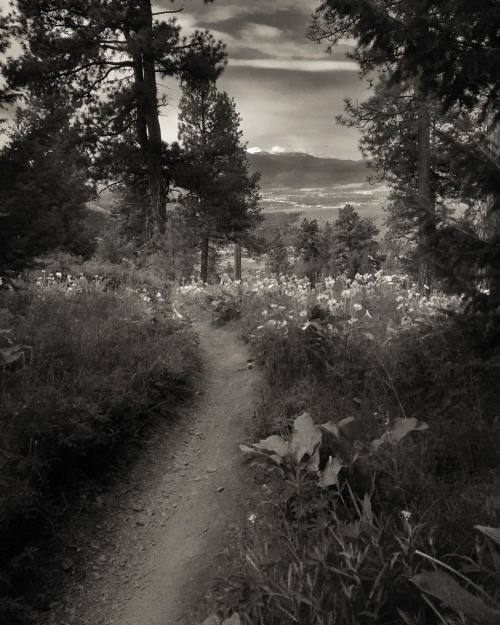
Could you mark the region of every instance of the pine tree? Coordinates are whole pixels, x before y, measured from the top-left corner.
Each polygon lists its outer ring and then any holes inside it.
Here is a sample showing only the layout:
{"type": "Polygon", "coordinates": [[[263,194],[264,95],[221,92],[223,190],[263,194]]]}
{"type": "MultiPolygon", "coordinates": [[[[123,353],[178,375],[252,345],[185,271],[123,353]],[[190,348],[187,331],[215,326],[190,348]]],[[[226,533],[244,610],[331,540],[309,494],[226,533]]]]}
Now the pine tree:
{"type": "MultiPolygon", "coordinates": [[[[10,44],[10,21],[8,17],[2,13],[2,9],[0,7],[0,55],[5,54],[10,44]]],[[[7,88],[0,83],[0,111],[4,104],[10,101],[11,97],[7,88]]],[[[6,120],[0,117],[0,125],[6,120]]]]}
{"type": "Polygon", "coordinates": [[[277,230],[274,235],[273,239],[269,245],[269,250],[267,256],[267,260],[266,267],[272,274],[279,275],[288,271],[290,266],[287,247],[282,237],[280,230],[277,230]]]}
{"type": "Polygon", "coordinates": [[[379,245],[374,237],[378,235],[379,231],[371,220],[360,216],[351,205],[347,204],[344,208],[340,208],[338,217],[333,226],[335,239],[334,262],[336,274],[344,274],[351,278],[358,274],[368,273],[378,269],[381,261],[379,254],[379,245]]]}
{"type": "Polygon", "coordinates": [[[484,111],[497,107],[500,90],[498,50],[500,46],[500,32],[498,28],[498,0],[476,0],[472,3],[468,0],[369,0],[321,0],[314,17],[311,35],[316,41],[325,42],[332,46],[346,38],[355,39],[356,45],[351,57],[359,63],[363,71],[381,70],[395,83],[412,81],[424,95],[434,94],[448,109],[455,105],[471,109],[481,103],[484,111]]]}
{"type": "Polygon", "coordinates": [[[258,175],[250,175],[240,127],[240,119],[233,100],[224,92],[218,92],[214,83],[194,83],[186,81],[183,86],[183,93],[179,107],[179,139],[183,153],[177,173],[177,182],[185,191],[181,202],[186,221],[199,237],[201,246],[201,279],[206,282],[208,278],[208,260],[210,240],[241,241],[255,226],[259,220],[260,210],[258,204],[258,175]]]}
{"type": "MultiPolygon", "coordinates": [[[[21,96],[26,87],[37,96],[57,91],[65,94],[77,114],[86,121],[89,141],[100,158],[101,173],[115,175],[113,164],[116,150],[119,154],[124,146],[123,138],[126,134],[134,139],[124,143],[133,149],[130,154],[132,163],[140,163],[141,186],[147,191],[148,217],[144,227],[150,237],[154,231],[163,231],[166,218],[166,197],[171,176],[165,165],[165,147],[162,140],[159,119],[159,107],[162,103],[158,93],[157,77],[217,76],[224,66],[225,54],[222,44],[215,42],[207,32],[196,32],[189,42],[181,38],[180,28],[175,20],[160,21],[161,16],[177,11],[153,11],[151,0],[18,0],[19,18],[11,29],[24,44],[25,50],[20,60],[11,60],[4,70],[10,84],[21,96]]],[[[136,178],[139,168],[135,167],[136,178]]]]}
{"type": "MultiPolygon", "coordinates": [[[[351,57],[358,61],[364,74],[378,75],[384,92],[379,92],[378,114],[370,120],[363,138],[371,148],[375,148],[375,138],[378,134],[379,161],[394,178],[391,206],[400,226],[418,233],[418,255],[423,260],[419,273],[428,274],[421,267],[432,259],[433,270],[453,290],[481,299],[479,285],[486,280],[492,286],[490,302],[494,308],[500,300],[500,271],[496,268],[497,258],[496,242],[481,240],[472,216],[476,205],[488,205],[486,221],[496,223],[491,217],[500,207],[498,154],[490,150],[484,125],[498,121],[499,69],[498,54],[500,34],[498,27],[498,4],[496,0],[481,0],[472,4],[463,0],[404,0],[400,2],[361,0],[324,0],[317,9],[312,38],[334,45],[346,36],[355,39],[356,44],[351,57]],[[391,154],[398,156],[397,146],[412,147],[406,140],[408,127],[415,130],[414,156],[405,161],[412,150],[405,149],[401,155],[402,165],[384,159],[391,154]],[[404,118],[407,113],[402,98],[386,98],[391,88],[400,93],[413,91],[414,109],[413,118],[404,118]],[[469,208],[464,219],[450,220],[448,208],[450,200],[464,202],[469,208]],[[465,280],[456,279],[458,266],[468,267],[465,280]],[[408,175],[415,175],[409,195],[408,175]],[[387,124],[383,114],[392,107],[387,124]]],[[[372,113],[376,111],[376,99],[372,99],[372,113]]]]}
{"type": "Polygon", "coordinates": [[[0,271],[18,270],[30,265],[39,256],[54,250],[62,250],[87,257],[92,253],[95,243],[85,226],[86,211],[85,204],[92,196],[93,190],[87,182],[87,159],[79,144],[78,131],[69,124],[69,111],[55,98],[50,100],[32,102],[32,108],[18,112],[16,128],[7,144],[0,152],[0,271]]]}
{"type": "Polygon", "coordinates": [[[330,221],[326,221],[321,229],[319,242],[320,262],[321,271],[323,275],[330,276],[336,274],[335,255],[335,249],[336,245],[335,234],[335,229],[333,225],[330,221]]]}

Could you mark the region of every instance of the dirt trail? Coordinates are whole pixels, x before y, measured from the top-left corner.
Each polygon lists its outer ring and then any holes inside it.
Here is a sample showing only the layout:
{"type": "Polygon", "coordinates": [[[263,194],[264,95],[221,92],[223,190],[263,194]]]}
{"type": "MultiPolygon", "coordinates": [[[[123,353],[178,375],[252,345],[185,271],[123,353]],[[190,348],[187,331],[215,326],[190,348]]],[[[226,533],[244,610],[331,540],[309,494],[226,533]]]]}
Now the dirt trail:
{"type": "Polygon", "coordinates": [[[104,520],[97,525],[95,542],[90,545],[86,579],[81,585],[73,588],[51,615],[49,624],[66,625],[173,625],[184,622],[191,609],[202,596],[208,581],[216,575],[241,524],[245,522],[247,497],[251,481],[251,474],[242,463],[237,445],[247,438],[252,415],[258,399],[258,372],[247,368],[247,354],[244,346],[233,331],[201,323],[196,325],[205,362],[205,378],[195,404],[175,428],[164,425],[144,451],[144,458],[134,467],[129,484],[106,496],[102,503],[104,520]]]}

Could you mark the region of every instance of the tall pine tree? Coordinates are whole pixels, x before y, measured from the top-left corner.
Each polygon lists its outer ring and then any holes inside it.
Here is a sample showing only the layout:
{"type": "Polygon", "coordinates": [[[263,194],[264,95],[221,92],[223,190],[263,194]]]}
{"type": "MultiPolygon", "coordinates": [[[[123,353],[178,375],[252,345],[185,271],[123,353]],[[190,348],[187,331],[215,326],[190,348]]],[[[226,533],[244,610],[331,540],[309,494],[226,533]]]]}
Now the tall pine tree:
{"type": "Polygon", "coordinates": [[[154,231],[163,231],[166,218],[166,201],[171,172],[165,166],[165,146],[162,140],[159,119],[159,107],[162,103],[158,91],[157,77],[216,76],[223,68],[225,57],[223,45],[215,41],[207,32],[197,31],[189,41],[182,38],[179,26],[174,19],[165,20],[163,16],[176,11],[154,11],[151,0],[18,0],[18,19],[10,29],[24,46],[24,54],[18,59],[9,61],[4,72],[10,84],[21,96],[28,87],[30,94],[41,95],[55,92],[64,93],[74,109],[87,123],[89,141],[100,158],[101,174],[116,175],[113,166],[115,148],[122,149],[124,134],[134,138],[128,144],[131,149],[131,161],[141,166],[141,184],[146,192],[148,208],[145,229],[150,237],[154,231]]]}
{"type": "Polygon", "coordinates": [[[260,217],[258,175],[250,174],[240,127],[240,119],[233,100],[224,92],[218,92],[214,82],[192,82],[184,81],[183,92],[179,107],[179,139],[183,154],[177,174],[178,184],[185,190],[181,202],[186,221],[200,239],[201,251],[200,273],[202,281],[207,282],[208,276],[209,240],[240,242],[255,226],[260,217]]]}
{"type": "Polygon", "coordinates": [[[486,280],[491,287],[490,303],[495,307],[500,301],[500,270],[496,237],[481,241],[474,223],[467,219],[454,222],[443,218],[444,210],[434,212],[435,201],[443,200],[434,193],[446,190],[449,197],[465,201],[471,208],[481,195],[489,198],[487,205],[490,216],[500,208],[498,156],[489,151],[483,128],[477,127],[488,119],[494,123],[499,117],[499,58],[498,1],[482,0],[472,4],[463,0],[382,0],[376,3],[369,0],[323,0],[317,9],[312,30],[313,38],[334,45],[347,36],[357,41],[351,56],[358,62],[363,73],[378,72],[383,90],[371,104],[379,107],[377,115],[369,121],[365,136],[370,144],[378,132],[382,154],[398,153],[391,148],[400,144],[409,126],[416,137],[413,167],[404,172],[405,159],[410,152],[406,150],[402,156],[402,168],[393,162],[389,169],[397,180],[393,206],[410,204],[418,223],[405,223],[411,228],[416,227],[422,258],[432,259],[435,271],[455,291],[468,293],[473,300],[480,292],[480,283],[486,280]],[[414,111],[404,120],[406,114],[402,99],[383,99],[390,89],[413,91],[414,111]],[[412,171],[416,174],[412,198],[405,193],[408,176],[412,171]],[[386,131],[392,123],[394,144],[386,131]],[[386,125],[382,116],[393,106],[386,125]],[[461,276],[458,267],[469,268],[461,276]]]}

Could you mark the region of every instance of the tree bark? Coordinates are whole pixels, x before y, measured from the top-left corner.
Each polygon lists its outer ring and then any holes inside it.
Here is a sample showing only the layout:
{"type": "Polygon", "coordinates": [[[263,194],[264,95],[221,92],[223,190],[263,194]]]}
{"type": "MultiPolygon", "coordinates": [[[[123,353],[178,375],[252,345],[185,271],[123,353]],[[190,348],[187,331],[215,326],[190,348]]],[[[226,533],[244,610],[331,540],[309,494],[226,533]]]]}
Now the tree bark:
{"type": "Polygon", "coordinates": [[[161,233],[165,232],[167,190],[162,169],[162,140],[158,109],[158,101],[153,34],[153,14],[150,0],[140,0],[139,11],[134,24],[135,36],[131,36],[130,31],[124,33],[133,51],[134,75],[137,104],[137,118],[136,125],[138,141],[145,159],[149,210],[148,221],[145,225],[145,232],[150,239],[156,230],[161,233]]]}
{"type": "Polygon", "coordinates": [[[423,293],[428,294],[430,285],[430,276],[428,260],[425,256],[425,248],[430,232],[434,225],[434,216],[435,206],[430,182],[431,160],[431,122],[428,101],[421,95],[418,111],[418,161],[417,165],[418,183],[418,196],[419,208],[421,212],[418,236],[418,244],[421,249],[418,260],[419,286],[423,293]]]}
{"type": "Polygon", "coordinates": [[[431,125],[428,105],[424,98],[422,98],[419,106],[418,115],[418,191],[422,204],[425,205],[426,214],[431,213],[432,199],[430,185],[430,131],[431,125]]]}
{"type": "Polygon", "coordinates": [[[242,281],[242,251],[241,244],[239,241],[234,244],[234,279],[238,281],[242,281]]]}
{"type": "Polygon", "coordinates": [[[209,238],[205,236],[202,240],[201,245],[200,268],[200,278],[205,285],[208,281],[208,276],[209,254],[209,238]]]}

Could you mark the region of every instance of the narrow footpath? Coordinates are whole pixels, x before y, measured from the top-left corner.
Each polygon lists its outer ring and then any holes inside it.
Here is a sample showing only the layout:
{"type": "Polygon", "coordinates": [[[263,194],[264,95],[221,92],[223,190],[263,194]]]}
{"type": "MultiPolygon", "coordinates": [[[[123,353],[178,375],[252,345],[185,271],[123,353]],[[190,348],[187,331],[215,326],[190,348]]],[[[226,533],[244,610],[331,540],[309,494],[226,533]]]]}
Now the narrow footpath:
{"type": "Polygon", "coordinates": [[[87,538],[86,580],[68,591],[55,606],[45,625],[172,625],[188,623],[191,610],[205,594],[209,580],[221,574],[230,546],[236,544],[239,531],[247,521],[248,494],[252,487],[251,471],[243,464],[237,445],[247,439],[259,394],[259,377],[257,371],[248,368],[246,349],[235,332],[203,322],[196,325],[205,366],[199,396],[175,427],[167,423],[160,425],[143,451],[143,457],[133,468],[129,479],[103,498],[101,518],[95,527],[95,537],[87,538]]]}

